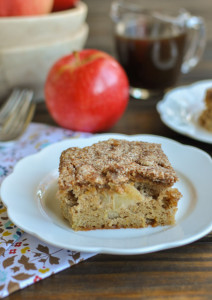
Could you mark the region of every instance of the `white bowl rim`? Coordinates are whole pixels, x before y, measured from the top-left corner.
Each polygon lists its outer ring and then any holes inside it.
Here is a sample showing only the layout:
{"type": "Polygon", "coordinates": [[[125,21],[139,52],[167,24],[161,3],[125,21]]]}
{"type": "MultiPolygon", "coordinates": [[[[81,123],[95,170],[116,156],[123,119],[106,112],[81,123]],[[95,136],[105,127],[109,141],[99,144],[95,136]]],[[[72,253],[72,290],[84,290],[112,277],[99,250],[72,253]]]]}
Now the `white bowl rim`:
{"type": "Polygon", "coordinates": [[[13,47],[4,48],[0,50],[0,54],[3,55],[11,54],[17,52],[22,52],[27,51],[34,50],[37,48],[44,48],[48,46],[55,45],[63,43],[67,41],[74,40],[75,40],[79,35],[82,39],[84,35],[88,33],[89,27],[87,23],[83,23],[79,29],[75,32],[70,34],[66,34],[62,39],[52,40],[49,42],[48,43],[44,42],[43,43],[26,45],[13,47]]]}
{"type": "Polygon", "coordinates": [[[61,16],[77,15],[83,13],[81,12],[87,11],[87,4],[82,1],[79,1],[76,5],[75,7],[65,10],[61,11],[51,12],[47,14],[41,15],[28,16],[24,16],[4,17],[0,17],[0,23],[9,22],[13,23],[14,22],[31,22],[35,21],[34,22],[40,21],[39,22],[52,20],[55,19],[61,18],[61,16]]]}

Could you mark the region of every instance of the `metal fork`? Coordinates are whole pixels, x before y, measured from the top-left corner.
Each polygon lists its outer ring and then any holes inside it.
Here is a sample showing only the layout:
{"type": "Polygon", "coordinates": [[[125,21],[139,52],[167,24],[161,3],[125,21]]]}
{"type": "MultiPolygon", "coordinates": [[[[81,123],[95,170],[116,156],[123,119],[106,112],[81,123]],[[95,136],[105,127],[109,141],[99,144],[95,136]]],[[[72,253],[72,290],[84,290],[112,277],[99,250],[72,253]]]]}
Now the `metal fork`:
{"type": "Polygon", "coordinates": [[[15,89],[10,96],[0,111],[0,141],[5,142],[14,140],[18,138],[24,131],[33,117],[35,109],[35,103],[33,100],[33,91],[26,89],[23,90],[15,89]]]}

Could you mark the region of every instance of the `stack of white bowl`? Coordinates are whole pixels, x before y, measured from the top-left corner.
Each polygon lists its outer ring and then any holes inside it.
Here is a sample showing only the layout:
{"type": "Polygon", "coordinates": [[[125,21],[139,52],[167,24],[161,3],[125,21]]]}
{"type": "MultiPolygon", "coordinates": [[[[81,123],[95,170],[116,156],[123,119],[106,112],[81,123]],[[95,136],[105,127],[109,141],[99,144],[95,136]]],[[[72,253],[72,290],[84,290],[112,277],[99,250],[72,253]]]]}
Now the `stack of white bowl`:
{"type": "Polygon", "coordinates": [[[77,6],[71,9],[59,12],[54,12],[47,15],[27,17],[0,17],[0,99],[6,98],[13,88],[18,87],[32,88],[34,90],[36,99],[43,99],[43,89],[47,74],[52,65],[61,57],[84,47],[88,34],[88,26],[85,22],[87,14],[87,8],[86,4],[82,2],[78,2],[77,6]]]}

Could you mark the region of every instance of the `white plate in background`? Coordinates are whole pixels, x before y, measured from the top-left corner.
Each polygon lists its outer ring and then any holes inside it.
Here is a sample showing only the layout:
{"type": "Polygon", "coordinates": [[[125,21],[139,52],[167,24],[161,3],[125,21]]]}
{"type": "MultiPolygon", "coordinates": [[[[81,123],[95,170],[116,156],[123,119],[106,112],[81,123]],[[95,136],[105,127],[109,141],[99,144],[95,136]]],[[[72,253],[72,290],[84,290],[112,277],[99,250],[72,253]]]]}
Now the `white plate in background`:
{"type": "Polygon", "coordinates": [[[167,93],[161,101],[157,105],[157,109],[160,115],[161,119],[168,127],[177,132],[190,137],[196,140],[212,144],[212,133],[201,127],[198,123],[198,118],[200,114],[204,108],[204,100],[206,89],[212,88],[212,80],[206,80],[197,82],[191,85],[179,87],[174,89],[167,93]]]}

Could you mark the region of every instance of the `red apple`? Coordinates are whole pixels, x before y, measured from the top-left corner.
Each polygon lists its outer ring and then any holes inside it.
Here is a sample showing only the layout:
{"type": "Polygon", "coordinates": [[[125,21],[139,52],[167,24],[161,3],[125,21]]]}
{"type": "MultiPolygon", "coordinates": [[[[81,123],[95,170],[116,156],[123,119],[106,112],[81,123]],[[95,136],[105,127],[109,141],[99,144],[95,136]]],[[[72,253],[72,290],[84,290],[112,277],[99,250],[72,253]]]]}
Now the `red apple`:
{"type": "Polygon", "coordinates": [[[53,1],[55,0],[0,0],[0,17],[17,16],[25,16],[42,15],[51,12],[53,5],[53,1]]]}
{"type": "Polygon", "coordinates": [[[72,8],[73,7],[74,7],[79,0],[54,0],[53,11],[60,11],[72,8]]]}
{"type": "Polygon", "coordinates": [[[50,70],[45,83],[45,98],[47,107],[52,117],[60,126],[77,131],[98,132],[107,130],[115,124],[125,111],[128,102],[129,94],[129,86],[128,79],[125,72],[118,62],[111,56],[103,52],[96,50],[87,49],[64,57],[57,61],[50,70]]]}

